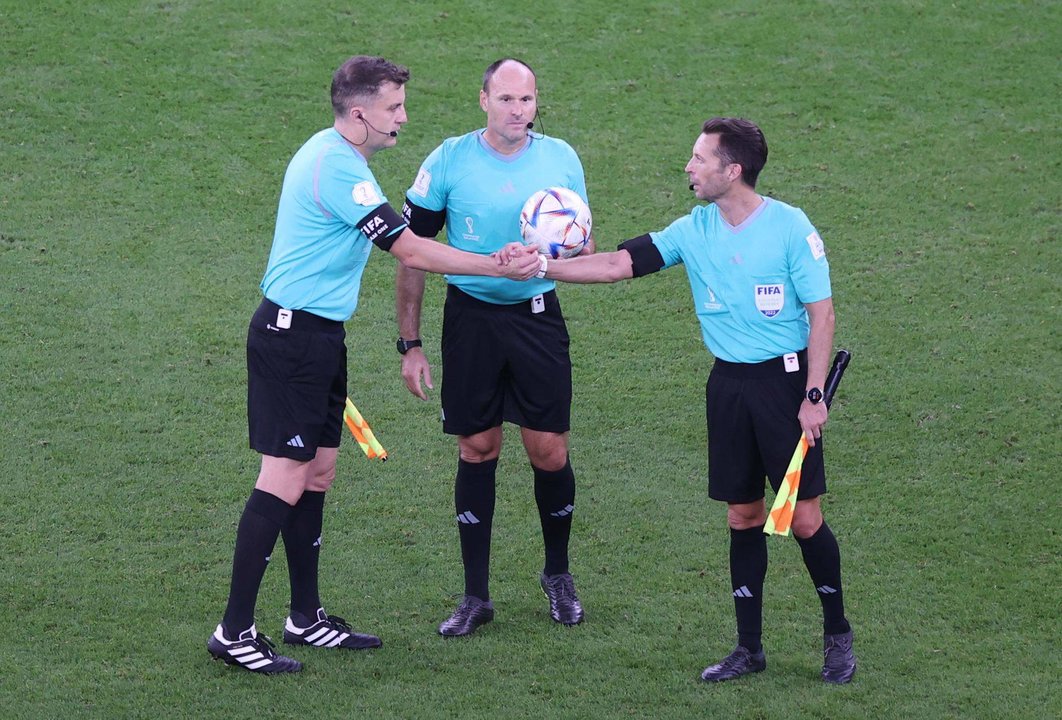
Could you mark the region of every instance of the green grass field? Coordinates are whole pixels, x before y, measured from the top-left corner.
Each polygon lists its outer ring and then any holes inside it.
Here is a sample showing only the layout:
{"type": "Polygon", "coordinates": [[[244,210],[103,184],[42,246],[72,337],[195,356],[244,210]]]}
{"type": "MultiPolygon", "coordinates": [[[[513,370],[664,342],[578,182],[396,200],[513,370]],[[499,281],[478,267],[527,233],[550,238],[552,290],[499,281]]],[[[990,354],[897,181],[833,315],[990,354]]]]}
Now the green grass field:
{"type": "MultiPolygon", "coordinates": [[[[1062,7],[1055,2],[736,2],[340,3],[0,0],[0,403],[6,425],[0,444],[0,713],[7,718],[229,717],[400,718],[1033,718],[1062,716],[1059,499],[1060,423],[1060,74],[1062,7]],[[560,288],[572,337],[576,387],[571,451],[579,483],[572,561],[588,622],[571,630],[551,624],[537,582],[542,553],[528,465],[513,433],[500,464],[492,582],[498,619],[471,638],[446,642],[434,633],[462,588],[451,496],[456,447],[438,426],[438,395],[422,404],[404,390],[394,349],[393,259],[377,251],[366,274],[359,312],[348,325],[352,395],[392,455],[387,464],[369,464],[352,441],[341,450],[339,479],[328,498],[321,590],[331,611],[383,636],[386,647],[370,655],[291,650],[308,665],[302,675],[267,679],[210,662],[204,645],[224,606],[236,523],[257,471],[257,456],[246,448],[244,338],[270,245],[280,180],[289,157],[311,133],[331,123],[327,94],[332,69],[355,53],[382,54],[411,67],[407,126],[397,147],[372,160],[381,185],[397,205],[423,157],[444,138],[481,126],[478,79],[490,60],[516,54],[537,68],[543,130],[570,140],[584,161],[600,247],[664,226],[693,206],[682,170],[702,120],[716,114],[749,116],[764,127],[772,152],[759,189],[805,209],[827,242],[838,317],[837,343],[854,353],[828,432],[830,492],[824,508],[842,546],[847,608],[857,636],[860,671],[848,687],[821,684],[820,610],[794,541],[772,538],[765,613],[768,672],[718,687],[699,683],[698,672],[731,649],[734,631],[724,507],[707,499],[702,388],[711,360],[700,341],[684,272],[676,270],[621,285],[560,288]]],[[[258,627],[277,638],[286,612],[287,570],[278,551],[259,598],[258,627]]],[[[443,281],[430,279],[423,335],[436,362],[443,281]]]]}

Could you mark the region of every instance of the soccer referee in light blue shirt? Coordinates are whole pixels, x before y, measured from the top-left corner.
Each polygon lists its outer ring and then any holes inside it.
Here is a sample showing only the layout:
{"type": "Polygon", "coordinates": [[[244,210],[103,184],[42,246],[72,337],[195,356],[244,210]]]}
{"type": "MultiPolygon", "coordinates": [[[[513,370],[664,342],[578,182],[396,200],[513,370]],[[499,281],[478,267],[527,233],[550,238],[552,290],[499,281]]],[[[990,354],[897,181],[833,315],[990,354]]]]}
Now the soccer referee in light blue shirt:
{"type": "Polygon", "coordinates": [[[247,410],[250,446],[261,454],[260,472],[237,527],[229,596],[224,615],[206,645],[211,656],[230,665],[265,674],[296,672],[303,666],[298,660],[276,653],[270,639],[257,631],[253,616],[259,587],[278,536],[283,536],[291,590],[290,613],[284,624],[283,639],[286,644],[331,648],[366,649],[381,646],[379,637],[356,632],[342,618],[326,613],[318,593],[318,559],[321,546],[324,498],[334,479],[346,395],[347,363],[344,323],[356,310],[362,274],[373,244],[411,266],[430,271],[530,278],[541,267],[535,254],[511,248],[508,265],[486,255],[461,252],[414,235],[387,202],[367,163],[377,151],[394,145],[406,117],[404,102],[408,70],[379,57],[357,56],[346,61],[333,75],[331,90],[334,124],[311,137],[293,156],[284,178],[271,253],[261,287],[264,296],[250,323],[247,341],[248,392],[247,410]]]}
{"type": "MultiPolygon", "coordinates": [[[[546,554],[540,583],[549,601],[552,620],[569,626],[582,622],[583,613],[568,566],[568,546],[575,501],[575,477],[567,450],[572,394],[569,337],[553,281],[540,278],[525,283],[449,274],[442,333],[443,384],[441,394],[444,432],[458,436],[459,457],[455,483],[456,516],[464,571],[464,596],[450,617],[438,627],[443,636],[468,635],[495,616],[488,581],[496,470],[502,444],[504,420],[518,425],[531,467],[546,554]]],[[[559,185],[587,198],[583,169],[576,152],[562,140],[531,132],[538,111],[535,73],[521,60],[505,58],[492,63],[484,73],[479,103],[487,116],[486,128],[446,140],[426,158],[406,196],[405,214],[413,232],[433,238],[445,227],[450,246],[477,253],[491,253],[519,235],[519,215],[526,200],[538,190],[559,185]]],[[[432,388],[429,365],[420,342],[420,311],[424,288],[423,273],[400,268],[396,282],[402,374],[410,392],[425,400],[423,382],[432,388]]],[[[583,252],[593,252],[592,242],[583,252]]]]}
{"type": "Polygon", "coordinates": [[[852,631],[844,612],[838,543],[822,516],[819,497],[826,491],[821,435],[828,416],[822,392],[831,355],[835,322],[828,263],[822,239],[802,211],[754,191],[758,176],[767,161],[767,143],[759,127],[745,119],[716,117],[705,122],[685,169],[696,198],[712,204],[698,207],[663,230],[628,240],[615,252],[550,262],[544,276],[574,283],[610,282],[639,277],[682,263],[686,268],[705,345],[716,358],[706,386],[710,497],[728,503],[731,578],[737,623],[737,647],[723,660],[704,669],[701,679],[712,682],[729,680],[767,668],[762,642],[762,594],[767,567],[765,476],[777,493],[796,442],[803,432],[811,446],[804,462],[792,529],[821,602],[824,620],[823,680],[830,683],[848,683],[856,669],[852,631]]]}

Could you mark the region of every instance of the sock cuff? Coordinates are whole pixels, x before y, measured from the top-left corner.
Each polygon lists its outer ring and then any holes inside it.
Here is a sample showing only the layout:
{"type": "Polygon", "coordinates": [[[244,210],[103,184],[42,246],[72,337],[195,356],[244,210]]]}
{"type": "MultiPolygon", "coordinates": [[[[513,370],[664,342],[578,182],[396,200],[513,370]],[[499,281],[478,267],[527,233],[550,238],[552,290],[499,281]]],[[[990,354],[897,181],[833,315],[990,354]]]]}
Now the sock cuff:
{"type": "Polygon", "coordinates": [[[459,458],[458,463],[458,476],[463,477],[492,477],[495,475],[498,463],[498,458],[478,463],[474,463],[459,458]]]}
{"type": "Polygon", "coordinates": [[[283,526],[291,515],[292,507],[280,498],[267,492],[254,488],[246,504],[246,509],[251,511],[273,522],[279,526],[283,526]]]}
{"type": "Polygon", "coordinates": [[[821,541],[833,538],[833,533],[824,519],[818,530],[812,535],[806,538],[801,538],[794,533],[794,537],[801,548],[811,548],[817,546],[821,541]]]}
{"type": "Polygon", "coordinates": [[[558,470],[552,471],[545,470],[532,464],[533,473],[536,481],[545,481],[547,482],[559,480],[565,480],[570,477],[574,477],[574,474],[569,455],[566,459],[565,465],[558,470]]]}
{"type": "Polygon", "coordinates": [[[300,511],[318,512],[323,510],[326,492],[322,491],[304,491],[298,502],[294,507],[300,511]]]}
{"type": "Polygon", "coordinates": [[[731,541],[736,544],[742,544],[759,543],[762,539],[765,543],[766,536],[763,531],[765,525],[760,525],[749,528],[741,529],[730,528],[731,541]]]}
{"type": "Polygon", "coordinates": [[[474,463],[458,458],[458,473],[462,470],[466,473],[471,473],[474,475],[481,475],[487,473],[494,473],[498,468],[498,459],[490,460],[485,460],[480,463],[474,463]]]}

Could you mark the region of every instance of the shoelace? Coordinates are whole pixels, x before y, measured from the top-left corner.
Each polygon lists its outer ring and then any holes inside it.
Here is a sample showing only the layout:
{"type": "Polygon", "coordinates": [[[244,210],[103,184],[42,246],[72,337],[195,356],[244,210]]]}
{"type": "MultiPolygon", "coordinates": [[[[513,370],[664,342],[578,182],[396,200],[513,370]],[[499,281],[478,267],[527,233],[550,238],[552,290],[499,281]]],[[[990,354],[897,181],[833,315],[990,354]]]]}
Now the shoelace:
{"type": "Polygon", "coordinates": [[[258,633],[256,639],[260,643],[264,646],[265,654],[270,658],[276,657],[276,651],[275,653],[276,646],[270,637],[261,633],[258,633]]]}
{"type": "Polygon", "coordinates": [[[729,655],[719,664],[720,670],[731,670],[736,669],[746,664],[749,657],[749,655],[742,653],[734,652],[729,655]]]}
{"type": "Polygon", "coordinates": [[[570,599],[574,597],[574,586],[568,577],[561,576],[553,580],[547,581],[552,591],[557,595],[557,599],[570,599]]]}
{"type": "Polygon", "coordinates": [[[326,620],[331,624],[336,626],[340,629],[345,631],[352,632],[352,626],[342,617],[331,615],[326,615],[326,620]]]}

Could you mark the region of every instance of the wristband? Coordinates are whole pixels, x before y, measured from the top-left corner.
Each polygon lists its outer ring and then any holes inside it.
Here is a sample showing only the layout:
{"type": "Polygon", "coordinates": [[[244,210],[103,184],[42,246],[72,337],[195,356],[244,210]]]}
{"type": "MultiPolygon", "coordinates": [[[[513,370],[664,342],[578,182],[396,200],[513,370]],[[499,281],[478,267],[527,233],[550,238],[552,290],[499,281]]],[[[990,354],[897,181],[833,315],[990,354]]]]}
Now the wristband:
{"type": "Polygon", "coordinates": [[[540,267],[539,271],[535,275],[536,278],[544,279],[546,275],[548,268],[548,262],[545,255],[539,254],[539,263],[540,267]]]}

